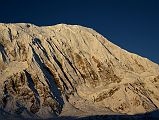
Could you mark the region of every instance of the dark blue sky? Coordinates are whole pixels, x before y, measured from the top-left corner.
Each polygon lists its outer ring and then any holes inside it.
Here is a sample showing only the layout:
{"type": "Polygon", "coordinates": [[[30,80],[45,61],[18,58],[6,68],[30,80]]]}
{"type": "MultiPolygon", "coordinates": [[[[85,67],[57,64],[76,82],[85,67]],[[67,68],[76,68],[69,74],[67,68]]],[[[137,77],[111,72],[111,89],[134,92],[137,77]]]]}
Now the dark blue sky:
{"type": "Polygon", "coordinates": [[[92,28],[107,38],[107,39],[121,47],[127,50],[148,58],[154,62],[159,63],[159,0],[62,0],[19,0],[0,0],[0,22],[9,23],[25,22],[30,23],[41,26],[52,25],[59,24],[57,23],[77,24],[92,28]]]}

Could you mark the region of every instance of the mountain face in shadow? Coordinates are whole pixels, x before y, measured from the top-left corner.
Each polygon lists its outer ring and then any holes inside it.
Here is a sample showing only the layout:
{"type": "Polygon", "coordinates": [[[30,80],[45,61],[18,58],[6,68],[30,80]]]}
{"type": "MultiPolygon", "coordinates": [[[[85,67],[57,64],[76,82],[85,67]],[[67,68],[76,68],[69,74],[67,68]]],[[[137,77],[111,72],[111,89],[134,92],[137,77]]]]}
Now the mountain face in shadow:
{"type": "Polygon", "coordinates": [[[159,103],[159,65],[154,63],[147,59],[126,51],[112,43],[95,31],[89,28],[76,25],[70,25],[62,24],[51,26],[39,27],[31,24],[20,23],[16,24],[0,24],[0,118],[17,119],[79,119],[129,119],[155,119],[158,113],[159,103]]]}
{"type": "Polygon", "coordinates": [[[159,119],[159,110],[155,110],[157,111],[153,111],[148,113],[143,114],[129,115],[102,115],[90,116],[78,118],[68,117],[62,117],[60,118],[61,120],[64,119],[81,120],[155,120],[159,119]]]}
{"type": "MultiPolygon", "coordinates": [[[[66,116],[55,118],[53,119],[56,120],[158,120],[159,118],[159,110],[157,110],[143,114],[129,115],[96,115],[92,116],[78,117],[74,117],[66,116]]],[[[46,120],[50,120],[52,119],[48,119],[46,120]]]]}
{"type": "MultiPolygon", "coordinates": [[[[154,111],[142,114],[130,115],[100,115],[80,116],[76,117],[78,116],[61,116],[45,119],[46,120],[158,120],[159,118],[159,110],[156,110],[154,111]]],[[[21,116],[4,112],[4,110],[2,113],[2,110],[0,115],[1,117],[0,119],[3,120],[42,120],[39,118],[40,119],[35,118],[37,119],[33,118],[25,118],[21,116]]]]}

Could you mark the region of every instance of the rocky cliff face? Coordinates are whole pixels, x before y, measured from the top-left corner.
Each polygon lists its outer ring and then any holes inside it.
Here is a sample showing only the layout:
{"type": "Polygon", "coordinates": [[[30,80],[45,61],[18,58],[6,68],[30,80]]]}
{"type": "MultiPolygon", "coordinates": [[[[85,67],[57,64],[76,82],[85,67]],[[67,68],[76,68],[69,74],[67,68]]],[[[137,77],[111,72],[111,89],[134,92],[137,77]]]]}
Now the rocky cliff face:
{"type": "Polygon", "coordinates": [[[156,64],[147,59],[126,51],[110,42],[101,35],[91,29],[75,25],[69,25],[61,24],[53,26],[41,27],[29,24],[0,24],[0,109],[4,112],[19,115],[25,117],[48,118],[48,117],[73,115],[76,116],[85,115],[114,114],[132,114],[143,113],[155,110],[159,108],[159,65],[156,64]]]}

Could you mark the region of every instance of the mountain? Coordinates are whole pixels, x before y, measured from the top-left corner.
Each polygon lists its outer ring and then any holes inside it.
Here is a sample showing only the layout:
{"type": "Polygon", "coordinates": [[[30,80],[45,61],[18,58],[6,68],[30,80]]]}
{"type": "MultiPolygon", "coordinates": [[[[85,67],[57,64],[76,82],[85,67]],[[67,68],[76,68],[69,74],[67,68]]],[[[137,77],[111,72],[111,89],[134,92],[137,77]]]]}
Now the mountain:
{"type": "Polygon", "coordinates": [[[8,115],[19,116],[25,118],[51,118],[59,116],[77,116],[102,115],[131,115],[150,112],[159,109],[159,65],[154,63],[147,59],[126,51],[112,43],[95,31],[89,28],[76,25],[59,24],[54,26],[45,26],[39,27],[31,24],[23,23],[19,23],[15,24],[0,24],[0,112],[0,116],[4,117],[8,115]]]}

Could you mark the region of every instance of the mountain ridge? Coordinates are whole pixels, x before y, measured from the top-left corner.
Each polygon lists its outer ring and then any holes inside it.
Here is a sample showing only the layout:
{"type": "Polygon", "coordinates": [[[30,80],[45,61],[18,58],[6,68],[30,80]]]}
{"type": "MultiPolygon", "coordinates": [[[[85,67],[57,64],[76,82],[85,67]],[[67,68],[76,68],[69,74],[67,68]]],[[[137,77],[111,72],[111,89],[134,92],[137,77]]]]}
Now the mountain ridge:
{"type": "Polygon", "coordinates": [[[76,116],[106,114],[133,114],[149,112],[158,109],[159,105],[159,96],[156,94],[159,90],[159,65],[150,61],[146,58],[141,57],[133,53],[128,52],[112,43],[92,29],[76,25],[59,24],[54,26],[45,26],[39,27],[31,24],[21,23],[15,24],[0,24],[0,97],[0,108],[10,113],[26,117],[37,117],[48,118],[58,116],[67,116],[72,115],[76,116]]]}

